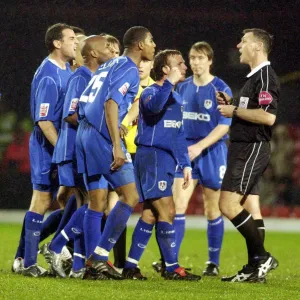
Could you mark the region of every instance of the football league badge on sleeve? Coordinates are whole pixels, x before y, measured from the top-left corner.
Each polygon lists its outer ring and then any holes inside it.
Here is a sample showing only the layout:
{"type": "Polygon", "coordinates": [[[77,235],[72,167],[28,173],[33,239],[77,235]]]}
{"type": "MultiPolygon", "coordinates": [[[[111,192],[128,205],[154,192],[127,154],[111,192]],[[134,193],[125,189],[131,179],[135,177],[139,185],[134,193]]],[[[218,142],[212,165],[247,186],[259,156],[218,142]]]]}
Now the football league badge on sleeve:
{"type": "Polygon", "coordinates": [[[167,182],[165,181],[160,181],[159,180],[158,185],[159,190],[164,191],[166,190],[167,186],[167,182]]]}

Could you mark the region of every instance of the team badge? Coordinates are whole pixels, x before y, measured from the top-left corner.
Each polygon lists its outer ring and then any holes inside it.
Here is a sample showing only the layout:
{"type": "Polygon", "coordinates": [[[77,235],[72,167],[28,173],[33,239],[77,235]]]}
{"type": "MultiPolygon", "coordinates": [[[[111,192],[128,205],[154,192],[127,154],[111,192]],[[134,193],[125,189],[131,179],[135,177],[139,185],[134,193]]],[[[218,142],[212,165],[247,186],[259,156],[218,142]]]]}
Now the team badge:
{"type": "Polygon", "coordinates": [[[160,181],[159,180],[158,185],[159,190],[164,191],[166,190],[167,186],[167,182],[165,181],[160,181]]]}
{"type": "Polygon", "coordinates": [[[263,91],[259,93],[259,105],[268,105],[272,102],[273,98],[271,94],[270,93],[266,91],[263,91]]]}
{"type": "Polygon", "coordinates": [[[130,84],[127,82],[125,83],[118,89],[120,93],[121,93],[124,97],[127,92],[129,88],[130,84]]]}
{"type": "Polygon", "coordinates": [[[73,98],[75,99],[72,99],[70,104],[69,111],[76,111],[78,102],[80,100],[77,98],[73,98]]]}
{"type": "Polygon", "coordinates": [[[42,117],[46,117],[48,114],[50,104],[48,103],[41,103],[40,108],[39,116],[42,117]]]}
{"type": "Polygon", "coordinates": [[[212,106],[212,100],[206,99],[204,102],[204,106],[206,109],[210,109],[212,106]]]}
{"type": "Polygon", "coordinates": [[[246,109],[248,107],[249,97],[240,97],[239,107],[241,108],[245,108],[246,109]]]}

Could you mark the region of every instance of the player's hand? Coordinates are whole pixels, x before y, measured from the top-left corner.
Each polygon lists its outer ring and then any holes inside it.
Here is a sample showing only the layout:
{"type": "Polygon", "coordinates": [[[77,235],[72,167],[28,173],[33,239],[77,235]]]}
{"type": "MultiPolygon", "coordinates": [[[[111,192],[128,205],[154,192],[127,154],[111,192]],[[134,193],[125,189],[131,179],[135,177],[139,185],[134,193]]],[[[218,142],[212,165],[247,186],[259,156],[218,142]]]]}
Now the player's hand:
{"type": "Polygon", "coordinates": [[[178,67],[174,67],[170,68],[167,66],[166,67],[168,71],[167,79],[174,85],[178,83],[182,77],[181,71],[180,71],[178,67]]]}
{"type": "Polygon", "coordinates": [[[191,161],[192,161],[201,154],[203,150],[199,145],[195,144],[188,147],[188,153],[190,160],[191,161]]]}
{"type": "Polygon", "coordinates": [[[182,187],[184,190],[187,189],[190,184],[192,180],[191,169],[190,167],[185,167],[183,170],[184,179],[184,183],[183,183],[182,187]]]}
{"type": "Polygon", "coordinates": [[[227,93],[223,92],[221,92],[217,91],[216,94],[216,98],[219,105],[230,105],[232,103],[232,99],[227,93]]]}
{"type": "Polygon", "coordinates": [[[120,136],[121,137],[119,138],[124,139],[125,135],[126,137],[128,133],[128,131],[127,127],[122,124],[121,125],[119,130],[120,136]]]}
{"type": "Polygon", "coordinates": [[[223,116],[228,118],[232,118],[233,114],[233,110],[235,109],[235,106],[231,105],[218,105],[217,109],[220,111],[221,115],[223,115],[223,116]]]}
{"type": "Polygon", "coordinates": [[[113,156],[114,160],[111,165],[111,170],[115,171],[122,167],[122,166],[125,162],[125,155],[122,149],[121,145],[118,145],[113,147],[113,156]]]}

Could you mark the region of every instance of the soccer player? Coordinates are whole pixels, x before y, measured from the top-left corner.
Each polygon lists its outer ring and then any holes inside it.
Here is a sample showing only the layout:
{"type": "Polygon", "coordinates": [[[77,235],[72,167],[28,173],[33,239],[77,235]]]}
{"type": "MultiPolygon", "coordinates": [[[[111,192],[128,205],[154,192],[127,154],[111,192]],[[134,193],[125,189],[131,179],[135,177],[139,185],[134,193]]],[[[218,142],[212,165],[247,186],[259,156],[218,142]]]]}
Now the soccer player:
{"type": "Polygon", "coordinates": [[[89,204],[86,216],[90,228],[99,228],[106,202],[106,198],[103,192],[98,186],[99,179],[103,176],[117,193],[122,197],[108,216],[104,230],[94,252],[87,261],[87,277],[100,278],[108,277],[118,279],[123,278],[108,262],[108,256],[109,252],[116,242],[124,228],[139,198],[135,185],[133,167],[130,156],[126,151],[119,135],[119,126],[133,100],[137,93],[139,84],[139,78],[137,66],[141,60],[152,60],[156,46],[149,30],[144,27],[138,26],[128,29],[123,38],[124,55],[108,62],[100,67],[80,98],[80,106],[82,102],[83,119],[80,123],[77,134],[76,147],[78,170],[85,175],[89,197],[89,204]]]}
{"type": "Polygon", "coordinates": [[[53,177],[55,168],[52,162],[52,156],[55,144],[56,144],[61,121],[62,107],[68,79],[71,75],[71,71],[67,62],[71,59],[75,58],[75,53],[78,42],[74,32],[69,25],[58,23],[48,28],[45,37],[46,46],[49,52],[49,56],[45,59],[37,70],[34,76],[31,87],[31,98],[30,102],[32,119],[35,125],[30,140],[29,148],[30,152],[31,174],[31,179],[33,186],[33,194],[29,211],[26,213],[24,225],[25,233],[25,244],[24,267],[23,273],[25,276],[38,277],[46,275],[46,270],[37,265],[36,263],[40,232],[44,215],[51,203],[51,193],[54,186],[53,177]]]}
{"type": "Polygon", "coordinates": [[[219,199],[222,180],[226,169],[227,161],[227,150],[226,141],[231,119],[223,117],[217,109],[216,91],[225,92],[232,96],[229,86],[222,80],[211,73],[211,68],[213,63],[214,53],[212,47],[206,42],[197,42],[191,48],[189,54],[189,60],[193,75],[177,86],[177,91],[183,99],[184,110],[183,114],[185,134],[187,141],[189,155],[192,165],[192,184],[185,190],[182,189],[183,180],[183,175],[180,169],[176,172],[174,184],[174,198],[176,209],[176,213],[174,224],[176,231],[176,245],[178,254],[184,236],[185,226],[185,213],[194,190],[199,183],[202,186],[205,214],[207,218],[208,260],[206,268],[203,272],[203,275],[217,276],[219,272],[219,260],[224,231],[224,224],[219,207],[219,199]]]}
{"type": "MultiPolygon", "coordinates": [[[[82,185],[76,170],[75,151],[75,142],[78,122],[77,109],[79,98],[91,79],[93,74],[101,64],[112,58],[112,51],[106,38],[102,36],[92,36],[84,40],[81,44],[81,52],[83,59],[84,65],[78,68],[70,78],[68,84],[64,104],[62,119],[62,123],[58,138],[53,155],[53,162],[58,165],[58,171],[60,188],[65,194],[78,193],[76,188],[82,185]]],[[[74,233],[69,225],[69,232],[65,227],[53,240],[48,247],[49,253],[53,256],[51,260],[52,264],[52,268],[60,277],[65,277],[65,273],[60,271],[61,257],[55,254],[61,253],[62,248],[74,233]]],[[[75,268],[73,273],[83,268],[80,263],[78,268],[75,263],[75,268]]],[[[76,246],[81,244],[75,239],[75,252],[76,246]]],[[[74,253],[78,255],[79,253],[74,253]]]]}
{"type": "MultiPolygon", "coordinates": [[[[225,173],[221,189],[220,204],[221,211],[234,225],[246,240],[249,262],[235,275],[222,278],[222,281],[239,282],[249,281],[254,282],[265,282],[267,273],[278,263],[265,249],[256,224],[251,215],[251,211],[247,211],[241,204],[246,198],[252,195],[258,195],[258,183],[270,160],[270,142],[272,131],[272,126],[275,122],[279,95],[279,82],[275,72],[270,65],[268,58],[272,44],[272,36],[264,30],[255,28],[244,30],[242,40],[237,46],[240,53],[240,63],[248,64],[251,70],[243,87],[240,91],[237,99],[233,99],[224,93],[226,102],[218,96],[218,101],[223,104],[218,107],[222,115],[229,118],[233,117],[230,131],[230,143],[228,154],[228,167],[225,173]]],[[[252,197],[245,202],[253,200],[258,204],[258,197],[252,197]]]]}
{"type": "Polygon", "coordinates": [[[187,273],[185,269],[179,266],[177,258],[175,243],[175,230],[173,223],[175,212],[175,206],[172,194],[172,188],[176,166],[183,171],[184,177],[182,188],[186,189],[189,185],[191,180],[191,171],[182,124],[182,100],[178,93],[174,91],[175,84],[184,79],[187,68],[180,52],[176,50],[165,50],[156,54],[154,62],[154,70],[156,83],[145,89],[141,96],[139,107],[138,134],[135,140],[137,147],[137,151],[135,159],[135,176],[140,197],[140,201],[143,202],[143,215],[138,222],[133,234],[131,247],[127,261],[123,270],[123,274],[126,278],[142,280],[146,279],[140,272],[137,264],[151,236],[152,230],[155,223],[157,227],[157,240],[165,259],[166,269],[163,275],[166,280],[201,280],[200,276],[187,273]]]}

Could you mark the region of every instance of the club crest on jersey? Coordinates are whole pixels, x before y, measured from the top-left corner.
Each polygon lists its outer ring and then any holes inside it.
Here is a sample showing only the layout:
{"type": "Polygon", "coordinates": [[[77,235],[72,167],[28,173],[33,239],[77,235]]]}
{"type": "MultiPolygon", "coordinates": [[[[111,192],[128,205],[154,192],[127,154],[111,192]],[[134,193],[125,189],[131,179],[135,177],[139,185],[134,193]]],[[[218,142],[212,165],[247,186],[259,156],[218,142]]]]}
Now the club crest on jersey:
{"type": "Polygon", "coordinates": [[[48,103],[41,103],[40,108],[39,116],[42,117],[46,117],[48,114],[50,104],[48,103]]]}
{"type": "Polygon", "coordinates": [[[73,98],[75,99],[72,99],[70,104],[69,111],[76,111],[79,99],[77,98],[73,98]]]}
{"type": "Polygon", "coordinates": [[[127,82],[125,83],[118,89],[120,93],[121,93],[124,97],[127,92],[129,88],[130,84],[127,82]]]}
{"type": "Polygon", "coordinates": [[[159,190],[164,191],[166,190],[167,186],[167,182],[165,181],[160,181],[159,180],[158,185],[159,190]]]}
{"type": "Polygon", "coordinates": [[[206,109],[210,109],[212,106],[212,100],[208,99],[207,98],[204,102],[204,106],[206,109]]]}
{"type": "Polygon", "coordinates": [[[259,93],[259,105],[268,105],[272,102],[273,98],[271,94],[270,93],[266,91],[263,91],[259,93]]]}

